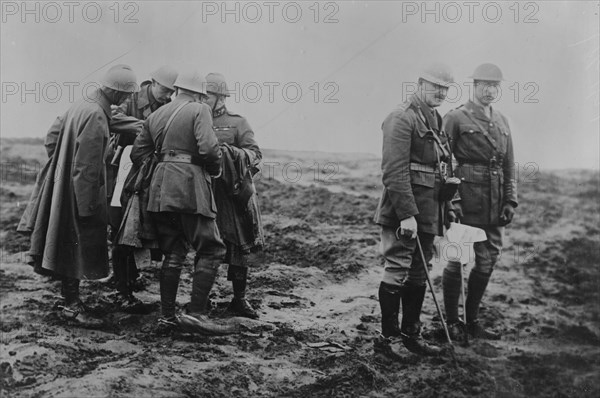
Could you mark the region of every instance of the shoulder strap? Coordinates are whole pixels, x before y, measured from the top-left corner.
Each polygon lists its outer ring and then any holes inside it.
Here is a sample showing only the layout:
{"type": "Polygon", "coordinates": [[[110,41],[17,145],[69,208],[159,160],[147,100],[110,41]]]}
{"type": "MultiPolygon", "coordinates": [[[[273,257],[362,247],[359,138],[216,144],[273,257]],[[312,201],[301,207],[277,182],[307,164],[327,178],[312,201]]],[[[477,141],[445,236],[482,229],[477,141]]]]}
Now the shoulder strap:
{"type": "Polygon", "coordinates": [[[470,113],[470,112],[463,108],[460,110],[476,125],[480,128],[482,133],[490,143],[496,151],[497,148],[497,144],[494,138],[491,137],[486,129],[481,126],[477,121],[473,119],[471,114],[470,113]]]}
{"type": "Polygon", "coordinates": [[[175,117],[181,110],[185,106],[191,102],[190,100],[179,105],[176,109],[171,115],[166,124],[163,130],[159,133],[155,142],[156,153],[161,153],[162,145],[170,127],[175,117]]]}

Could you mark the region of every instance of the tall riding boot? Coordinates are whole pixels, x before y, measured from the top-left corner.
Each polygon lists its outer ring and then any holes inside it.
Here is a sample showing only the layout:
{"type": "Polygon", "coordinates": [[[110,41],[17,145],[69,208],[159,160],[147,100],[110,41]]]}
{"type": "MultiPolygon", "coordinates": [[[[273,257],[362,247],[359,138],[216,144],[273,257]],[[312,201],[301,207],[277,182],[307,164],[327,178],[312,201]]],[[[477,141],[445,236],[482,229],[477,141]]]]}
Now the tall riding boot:
{"type": "Polygon", "coordinates": [[[458,308],[459,306],[459,298],[461,294],[461,275],[460,268],[462,264],[455,262],[449,262],[443,272],[443,277],[442,281],[443,289],[444,304],[448,329],[451,339],[455,341],[465,341],[465,325],[460,321],[458,308]]]}
{"type": "Polygon", "coordinates": [[[234,296],[228,308],[228,311],[236,315],[253,319],[258,319],[259,317],[258,313],[254,310],[250,304],[246,299],[247,277],[248,268],[243,266],[229,265],[228,268],[228,279],[232,281],[233,292],[234,296]]]}
{"type": "Polygon", "coordinates": [[[468,284],[468,292],[466,302],[467,332],[474,338],[480,338],[494,340],[498,340],[502,337],[500,334],[490,330],[488,330],[479,324],[478,317],[479,309],[481,301],[486,289],[491,275],[482,273],[474,269],[470,274],[468,284]]]}
{"type": "Polygon", "coordinates": [[[112,260],[113,270],[115,282],[115,287],[118,292],[126,296],[130,294],[129,285],[127,275],[127,251],[125,247],[119,245],[115,245],[112,250],[112,260]]]}
{"type": "Polygon", "coordinates": [[[208,314],[209,310],[208,305],[210,292],[214,284],[218,271],[219,263],[204,259],[199,259],[196,264],[195,268],[195,272],[193,276],[191,299],[188,312],[191,314],[208,314]]]}
{"type": "Polygon", "coordinates": [[[379,301],[381,312],[381,318],[382,335],[385,337],[397,337],[401,336],[398,319],[400,307],[400,302],[402,295],[402,287],[382,282],[381,281],[378,293],[379,301]]]}
{"type": "Polygon", "coordinates": [[[148,313],[149,307],[133,295],[133,290],[134,274],[132,274],[131,265],[132,261],[135,268],[132,250],[128,247],[118,245],[113,248],[112,254],[113,268],[116,281],[116,286],[117,294],[114,301],[114,305],[120,311],[128,313],[138,313],[143,314],[148,313]]]}
{"type": "Polygon", "coordinates": [[[422,355],[428,355],[433,356],[438,355],[442,352],[441,348],[430,345],[422,338],[421,331],[420,316],[425,295],[426,290],[426,286],[417,286],[410,284],[405,284],[403,288],[402,301],[402,309],[403,313],[401,331],[404,345],[410,351],[422,355]]]}
{"type": "Polygon", "coordinates": [[[221,335],[235,333],[237,330],[234,325],[226,325],[218,323],[209,319],[207,315],[209,311],[208,307],[209,295],[217,275],[220,262],[220,260],[209,259],[205,258],[199,258],[196,263],[193,277],[191,299],[188,312],[190,316],[183,316],[179,318],[179,325],[186,331],[193,333],[197,333],[213,335],[221,335]]]}
{"type": "Polygon", "coordinates": [[[175,318],[177,292],[181,273],[181,268],[169,267],[161,268],[160,278],[161,310],[162,318],[167,321],[174,322],[175,318]]]}
{"type": "Polygon", "coordinates": [[[140,272],[136,263],[134,252],[135,251],[129,248],[127,258],[127,278],[129,286],[129,290],[132,292],[137,291],[143,291],[146,287],[142,277],[140,277],[140,272]]]}

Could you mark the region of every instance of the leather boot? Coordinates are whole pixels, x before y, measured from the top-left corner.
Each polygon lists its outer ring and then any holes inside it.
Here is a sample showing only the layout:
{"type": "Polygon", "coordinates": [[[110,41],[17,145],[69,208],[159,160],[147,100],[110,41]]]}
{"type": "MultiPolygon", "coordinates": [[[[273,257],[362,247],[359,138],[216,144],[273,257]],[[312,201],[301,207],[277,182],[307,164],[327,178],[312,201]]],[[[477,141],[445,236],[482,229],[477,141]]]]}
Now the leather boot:
{"type": "Polygon", "coordinates": [[[459,312],[458,310],[459,300],[461,293],[461,278],[460,267],[463,266],[459,263],[452,262],[447,265],[443,272],[442,284],[443,288],[444,307],[448,324],[453,324],[459,322],[459,312]]]}
{"type": "Polygon", "coordinates": [[[160,278],[161,310],[162,318],[168,321],[174,321],[175,317],[176,303],[177,292],[181,273],[181,268],[168,267],[161,269],[160,278]]]}
{"type": "Polygon", "coordinates": [[[215,281],[220,263],[217,261],[205,259],[200,259],[196,262],[192,285],[191,300],[188,312],[191,314],[207,314],[209,311],[208,305],[209,301],[209,295],[215,281]]]}
{"type": "Polygon", "coordinates": [[[97,328],[102,326],[104,322],[100,319],[91,316],[86,308],[80,299],[79,290],[80,280],[73,278],[66,277],[63,278],[61,290],[65,300],[65,305],[57,307],[61,310],[61,315],[65,320],[75,322],[79,325],[86,328],[97,328]]]}
{"type": "Polygon", "coordinates": [[[195,272],[193,276],[191,300],[188,310],[188,315],[184,315],[177,317],[177,322],[180,328],[186,332],[213,335],[222,335],[235,333],[238,331],[236,325],[229,325],[220,323],[210,319],[207,315],[209,311],[208,305],[210,292],[212,288],[218,272],[220,260],[201,258],[195,263],[195,272]]]}
{"type": "Polygon", "coordinates": [[[228,311],[235,315],[252,319],[258,319],[259,317],[258,313],[254,310],[250,304],[246,299],[247,277],[247,272],[248,268],[234,265],[229,265],[228,272],[228,279],[232,280],[233,292],[234,296],[228,307],[228,311]]]}
{"type": "Polygon", "coordinates": [[[426,289],[426,286],[417,286],[409,284],[405,284],[403,288],[402,301],[402,309],[403,313],[401,330],[404,346],[411,352],[421,355],[434,356],[439,355],[443,352],[441,348],[429,344],[421,337],[421,330],[420,317],[426,289]]]}
{"type": "Polygon", "coordinates": [[[469,277],[468,286],[468,292],[466,302],[467,331],[472,338],[477,338],[493,340],[498,340],[502,337],[499,333],[486,329],[479,323],[478,318],[479,309],[481,301],[486,289],[491,275],[481,273],[475,270],[472,270],[469,277]]]}
{"type": "Polygon", "coordinates": [[[378,293],[379,301],[381,312],[381,321],[382,335],[385,337],[397,337],[401,336],[398,319],[400,307],[400,302],[402,295],[402,287],[393,285],[381,281],[378,293]]]}
{"type": "Polygon", "coordinates": [[[130,294],[129,289],[127,275],[127,251],[125,247],[119,245],[113,246],[112,254],[113,279],[115,283],[115,287],[118,292],[126,295],[130,294]]]}

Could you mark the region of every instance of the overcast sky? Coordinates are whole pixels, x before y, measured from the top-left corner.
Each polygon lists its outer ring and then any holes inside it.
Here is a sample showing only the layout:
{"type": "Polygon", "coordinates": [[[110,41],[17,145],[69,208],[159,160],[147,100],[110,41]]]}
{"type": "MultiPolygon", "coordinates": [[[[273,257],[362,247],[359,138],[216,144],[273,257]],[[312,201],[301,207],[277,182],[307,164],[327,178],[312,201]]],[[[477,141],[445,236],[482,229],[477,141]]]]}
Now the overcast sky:
{"type": "Polygon", "coordinates": [[[234,96],[227,102],[230,109],[247,117],[262,148],[381,153],[381,124],[385,116],[410,93],[422,67],[433,61],[444,61],[454,69],[457,85],[450,93],[453,100],[440,108],[442,114],[469,99],[469,76],[477,65],[486,61],[499,65],[505,75],[502,96],[495,107],[510,118],[517,162],[534,162],[544,169],[575,167],[599,168],[599,6],[597,1],[473,2],[350,1],[246,2],[175,1],[115,2],[40,2],[2,1],[1,66],[2,93],[0,134],[4,137],[43,137],[56,115],[64,113],[72,100],[80,98],[86,83],[97,82],[110,65],[123,62],[134,67],[139,81],[146,80],[151,71],[164,64],[226,74],[234,96]]]}

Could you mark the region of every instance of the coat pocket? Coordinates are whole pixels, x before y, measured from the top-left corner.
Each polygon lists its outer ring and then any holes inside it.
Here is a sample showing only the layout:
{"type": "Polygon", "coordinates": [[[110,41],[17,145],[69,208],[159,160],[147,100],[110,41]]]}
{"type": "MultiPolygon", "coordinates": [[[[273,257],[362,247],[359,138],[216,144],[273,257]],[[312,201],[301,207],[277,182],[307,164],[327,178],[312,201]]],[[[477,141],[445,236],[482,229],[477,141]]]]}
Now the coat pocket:
{"type": "Polygon", "coordinates": [[[463,167],[458,168],[456,171],[457,176],[461,179],[461,183],[459,187],[462,209],[464,214],[480,215],[484,218],[489,211],[489,177],[487,168],[477,167],[463,167]]]}
{"type": "Polygon", "coordinates": [[[416,217],[418,224],[430,226],[436,224],[436,222],[438,211],[438,202],[437,197],[439,189],[436,185],[436,173],[415,170],[411,170],[411,186],[414,199],[419,213],[416,217]]]}
{"type": "Polygon", "coordinates": [[[417,185],[425,187],[432,188],[435,186],[435,172],[429,172],[417,170],[410,170],[411,185],[417,185]]]}
{"type": "Polygon", "coordinates": [[[482,131],[481,130],[481,128],[475,124],[461,123],[460,126],[460,134],[471,134],[482,131]]]}

